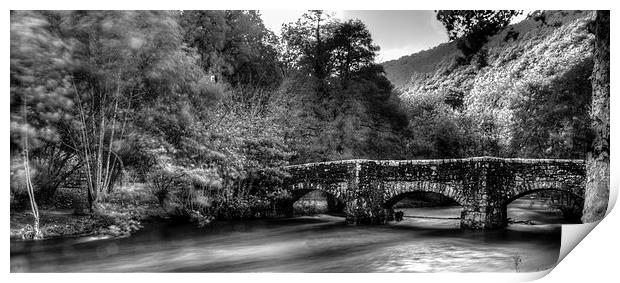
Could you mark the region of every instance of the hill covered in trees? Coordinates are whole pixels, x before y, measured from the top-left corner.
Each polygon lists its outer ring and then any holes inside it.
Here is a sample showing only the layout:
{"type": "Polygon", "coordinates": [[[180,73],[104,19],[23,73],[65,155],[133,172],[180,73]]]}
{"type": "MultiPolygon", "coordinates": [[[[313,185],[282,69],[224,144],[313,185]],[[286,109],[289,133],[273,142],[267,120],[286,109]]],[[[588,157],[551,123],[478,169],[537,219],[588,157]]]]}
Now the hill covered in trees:
{"type": "Polygon", "coordinates": [[[589,78],[592,72],[593,36],[588,29],[594,13],[585,11],[537,11],[522,22],[509,26],[490,38],[487,43],[467,62],[453,41],[428,50],[383,63],[387,76],[400,92],[400,98],[408,109],[413,148],[409,151],[415,156],[434,156],[438,157],[483,155],[560,158],[584,158],[589,135],[587,128],[591,88],[589,78]]]}

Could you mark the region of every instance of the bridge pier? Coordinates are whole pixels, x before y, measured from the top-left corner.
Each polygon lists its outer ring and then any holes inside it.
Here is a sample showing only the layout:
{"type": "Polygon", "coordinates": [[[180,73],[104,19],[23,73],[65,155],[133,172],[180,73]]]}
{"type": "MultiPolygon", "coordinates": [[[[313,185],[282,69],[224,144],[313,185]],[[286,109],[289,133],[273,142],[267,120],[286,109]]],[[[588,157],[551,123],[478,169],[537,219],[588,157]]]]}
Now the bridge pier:
{"type": "Polygon", "coordinates": [[[506,212],[499,207],[492,207],[489,206],[485,207],[464,207],[461,213],[461,222],[460,224],[461,228],[472,229],[492,229],[504,227],[507,225],[506,216],[506,212]]]}
{"type": "Polygon", "coordinates": [[[367,202],[359,202],[356,200],[352,200],[354,201],[347,202],[344,212],[345,212],[346,222],[350,224],[384,224],[388,222],[391,215],[392,209],[386,209],[381,205],[376,204],[378,203],[371,204],[367,202]]]}
{"type": "MultiPolygon", "coordinates": [[[[505,208],[497,207],[482,207],[464,206],[461,214],[460,227],[467,229],[492,229],[501,228],[507,226],[506,212],[505,208]]],[[[393,214],[394,210],[390,208],[385,208],[380,205],[369,207],[354,200],[347,203],[344,211],[347,223],[352,224],[384,224],[393,219],[393,214]]]]}

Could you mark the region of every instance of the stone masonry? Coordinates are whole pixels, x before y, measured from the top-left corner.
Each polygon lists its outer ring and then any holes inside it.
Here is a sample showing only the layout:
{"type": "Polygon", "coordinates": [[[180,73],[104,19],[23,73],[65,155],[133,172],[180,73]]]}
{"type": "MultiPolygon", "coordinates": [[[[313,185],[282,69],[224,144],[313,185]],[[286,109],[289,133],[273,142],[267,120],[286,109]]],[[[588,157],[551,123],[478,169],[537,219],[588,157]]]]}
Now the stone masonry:
{"type": "Polygon", "coordinates": [[[369,224],[381,224],[386,222],[391,211],[392,200],[405,193],[418,192],[431,192],[438,193],[453,199],[462,206],[461,227],[476,229],[489,229],[507,226],[506,208],[509,203],[522,196],[542,190],[557,190],[565,192],[578,199],[583,200],[585,188],[585,164],[583,160],[547,159],[510,159],[490,157],[475,157],[462,159],[412,160],[349,160],[303,164],[285,167],[291,176],[284,183],[291,191],[290,206],[298,198],[313,190],[325,191],[345,204],[344,212],[348,223],[369,224]]]}

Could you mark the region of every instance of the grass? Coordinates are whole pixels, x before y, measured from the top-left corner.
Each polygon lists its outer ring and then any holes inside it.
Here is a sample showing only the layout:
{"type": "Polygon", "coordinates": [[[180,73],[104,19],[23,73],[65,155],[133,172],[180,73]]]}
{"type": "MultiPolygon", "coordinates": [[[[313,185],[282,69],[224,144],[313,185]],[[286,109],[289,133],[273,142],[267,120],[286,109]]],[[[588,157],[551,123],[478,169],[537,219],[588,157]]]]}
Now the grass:
{"type": "MultiPolygon", "coordinates": [[[[44,238],[51,238],[63,236],[74,236],[88,234],[92,232],[96,224],[90,216],[84,216],[74,215],[71,210],[40,210],[40,220],[41,226],[40,228],[44,238]]],[[[20,239],[25,234],[32,230],[33,217],[31,211],[23,211],[19,212],[11,212],[10,217],[10,239],[20,239]]]]}
{"type": "MultiPolygon", "coordinates": [[[[54,206],[40,208],[40,228],[44,238],[90,235],[110,235],[116,237],[125,237],[138,230],[142,227],[142,222],[166,218],[165,213],[159,205],[157,200],[143,184],[131,183],[116,189],[98,204],[96,212],[88,215],[75,215],[73,209],[69,209],[63,205],[58,208],[54,206]]],[[[10,220],[10,239],[26,239],[32,230],[33,216],[29,209],[11,211],[10,220]]],[[[61,192],[65,196],[69,192],[61,192]]]]}
{"type": "Polygon", "coordinates": [[[522,259],[519,253],[515,251],[512,257],[513,261],[514,261],[515,271],[518,272],[520,271],[519,267],[522,261],[522,259]]]}

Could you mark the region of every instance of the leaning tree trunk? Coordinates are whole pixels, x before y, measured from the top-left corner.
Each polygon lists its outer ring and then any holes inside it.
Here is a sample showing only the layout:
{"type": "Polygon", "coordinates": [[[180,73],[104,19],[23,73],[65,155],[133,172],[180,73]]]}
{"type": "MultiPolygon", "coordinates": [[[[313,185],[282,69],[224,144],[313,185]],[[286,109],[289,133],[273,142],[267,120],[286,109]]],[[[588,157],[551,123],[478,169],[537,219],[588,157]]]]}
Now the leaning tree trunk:
{"type": "Polygon", "coordinates": [[[586,164],[587,176],[584,208],[582,220],[585,223],[601,220],[604,216],[606,212],[609,198],[610,176],[609,166],[610,143],[610,106],[609,102],[610,96],[610,11],[597,11],[594,26],[595,37],[594,66],[592,77],[592,87],[593,91],[592,95],[591,114],[593,135],[593,141],[586,158],[586,164]]]}

